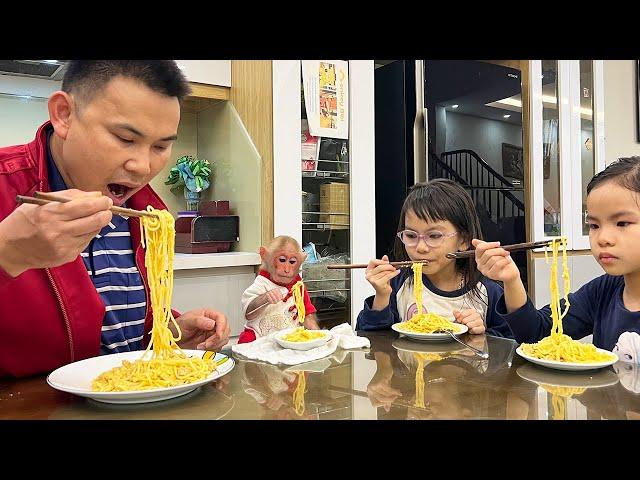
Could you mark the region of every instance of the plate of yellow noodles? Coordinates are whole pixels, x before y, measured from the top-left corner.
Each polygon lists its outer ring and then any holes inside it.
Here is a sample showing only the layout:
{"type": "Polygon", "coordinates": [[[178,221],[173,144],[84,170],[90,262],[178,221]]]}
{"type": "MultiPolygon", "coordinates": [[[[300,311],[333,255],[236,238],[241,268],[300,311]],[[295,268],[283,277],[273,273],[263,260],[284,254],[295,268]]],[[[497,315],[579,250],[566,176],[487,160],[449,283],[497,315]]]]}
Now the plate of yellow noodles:
{"type": "Polygon", "coordinates": [[[47,378],[48,384],[55,389],[92,399],[101,402],[117,404],[131,404],[152,402],[174,398],[188,393],[229,373],[235,366],[234,359],[223,354],[199,350],[181,350],[187,358],[198,359],[198,363],[204,361],[211,367],[211,372],[197,379],[191,372],[187,376],[181,375],[185,372],[179,364],[173,370],[158,369],[157,373],[152,369],[149,374],[154,376],[150,381],[142,382],[138,379],[134,382],[131,381],[144,353],[143,351],[133,351],[94,357],[69,364],[56,369],[47,378]]]}
{"type": "Polygon", "coordinates": [[[439,315],[429,313],[417,315],[413,317],[408,321],[392,324],[391,328],[395,331],[412,339],[423,341],[444,341],[453,340],[450,335],[440,330],[449,330],[456,336],[460,335],[468,331],[468,327],[463,324],[455,323],[446,318],[439,315]]]}
{"type": "Polygon", "coordinates": [[[327,330],[316,330],[306,329],[303,327],[297,327],[293,328],[285,329],[276,333],[273,337],[274,339],[281,347],[290,349],[301,350],[309,350],[326,344],[331,338],[331,333],[327,330]]]}
{"type": "Polygon", "coordinates": [[[516,349],[516,353],[530,362],[549,368],[561,370],[575,371],[590,370],[604,368],[614,364],[618,361],[618,356],[614,353],[598,348],[591,344],[581,344],[592,348],[581,348],[588,353],[563,355],[562,353],[540,351],[532,347],[536,345],[523,343],[516,349]]]}

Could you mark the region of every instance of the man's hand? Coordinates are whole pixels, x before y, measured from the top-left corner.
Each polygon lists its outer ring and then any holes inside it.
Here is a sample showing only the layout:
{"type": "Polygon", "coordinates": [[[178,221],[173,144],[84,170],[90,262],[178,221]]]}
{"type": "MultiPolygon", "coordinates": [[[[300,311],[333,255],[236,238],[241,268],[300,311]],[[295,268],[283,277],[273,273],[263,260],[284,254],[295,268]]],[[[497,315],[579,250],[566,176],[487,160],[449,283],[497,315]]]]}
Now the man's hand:
{"type": "Polygon", "coordinates": [[[228,343],[230,332],[226,316],[219,312],[209,309],[204,308],[185,313],[176,319],[182,333],[182,338],[178,345],[182,348],[187,349],[210,350],[218,350],[228,343]]]}
{"type": "Polygon", "coordinates": [[[111,199],[98,192],[85,192],[73,189],[56,192],[60,196],[73,199],[66,203],[53,202],[46,205],[38,206],[24,203],[17,208],[0,223],[0,265],[9,275],[16,277],[28,269],[54,267],[68,263],[76,259],[100,230],[112,220],[110,208],[113,204],[111,199]]]}

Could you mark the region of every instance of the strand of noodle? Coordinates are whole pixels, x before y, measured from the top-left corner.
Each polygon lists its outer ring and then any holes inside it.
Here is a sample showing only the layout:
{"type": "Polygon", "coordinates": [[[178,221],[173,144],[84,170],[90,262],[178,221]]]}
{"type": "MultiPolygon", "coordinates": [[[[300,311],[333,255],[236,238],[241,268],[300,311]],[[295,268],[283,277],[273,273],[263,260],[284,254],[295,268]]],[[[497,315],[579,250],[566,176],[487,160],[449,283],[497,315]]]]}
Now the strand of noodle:
{"type": "Polygon", "coordinates": [[[291,290],[295,305],[296,305],[298,316],[298,323],[303,324],[305,319],[306,313],[303,294],[304,290],[304,285],[301,279],[293,285],[291,290]]]}
{"type": "Polygon", "coordinates": [[[436,361],[442,360],[448,356],[435,353],[424,353],[414,352],[413,355],[417,361],[416,374],[416,391],[414,405],[415,407],[426,408],[425,399],[425,383],[424,378],[425,360],[436,361]]]}
{"type": "Polygon", "coordinates": [[[303,416],[305,409],[305,401],[304,396],[306,388],[306,381],[304,371],[298,371],[297,373],[298,379],[296,387],[293,393],[293,399],[294,403],[295,411],[298,416],[303,416]]]}
{"type": "Polygon", "coordinates": [[[418,262],[419,263],[413,263],[411,267],[413,271],[414,275],[414,286],[414,295],[416,300],[417,312],[418,315],[422,314],[423,307],[422,302],[422,292],[423,288],[422,275],[423,264],[418,262]]]}
{"type": "MultiPolygon", "coordinates": [[[[566,237],[562,237],[551,240],[552,255],[550,273],[551,312],[552,326],[550,335],[533,344],[522,343],[522,348],[525,353],[536,358],[558,361],[583,363],[609,360],[611,355],[597,351],[593,344],[585,344],[574,340],[563,332],[562,320],[567,314],[570,304],[568,297],[570,289],[570,279],[566,247],[567,243],[566,237]],[[557,270],[558,250],[562,245],[562,259],[563,297],[566,307],[562,310],[557,278],[557,270]]],[[[545,256],[548,261],[547,250],[545,247],[545,256]]]]}
{"type": "Polygon", "coordinates": [[[572,397],[574,395],[579,395],[586,391],[586,387],[567,387],[542,384],[541,386],[552,395],[553,417],[554,420],[561,420],[566,418],[566,407],[567,399],[572,397]]]}
{"type": "Polygon", "coordinates": [[[425,359],[422,355],[418,353],[413,353],[418,362],[416,370],[416,389],[414,406],[422,408],[425,408],[424,387],[425,387],[424,376],[424,363],[425,359]]]}
{"type": "Polygon", "coordinates": [[[568,295],[570,291],[570,278],[568,266],[568,258],[566,249],[567,247],[567,241],[565,237],[562,243],[563,247],[562,260],[562,271],[563,283],[565,306],[565,311],[561,314],[560,319],[564,318],[568,311],[570,304],[569,300],[568,295]]]}
{"type": "Polygon", "coordinates": [[[564,420],[566,417],[566,406],[567,398],[554,394],[552,394],[552,400],[553,412],[552,416],[553,420],[564,420]]]}
{"type": "Polygon", "coordinates": [[[175,222],[172,215],[165,210],[156,210],[150,206],[146,209],[157,217],[142,217],[140,223],[142,245],[146,248],[145,259],[153,319],[153,324],[149,343],[141,358],[133,362],[123,361],[122,365],[103,373],[94,379],[92,386],[93,391],[128,391],[167,387],[195,382],[208,376],[215,368],[214,359],[188,358],[177,343],[182,338],[182,333],[171,311],[171,303],[173,288],[173,270],[175,235],[175,222]],[[169,326],[171,322],[178,334],[174,337],[169,326]]]}
{"type": "Polygon", "coordinates": [[[407,321],[399,323],[399,328],[406,331],[420,333],[433,333],[440,330],[449,330],[455,332],[459,331],[459,327],[454,323],[442,316],[434,313],[423,313],[422,296],[423,287],[422,276],[423,263],[413,263],[411,267],[414,275],[413,280],[414,297],[416,302],[417,312],[407,321]]]}

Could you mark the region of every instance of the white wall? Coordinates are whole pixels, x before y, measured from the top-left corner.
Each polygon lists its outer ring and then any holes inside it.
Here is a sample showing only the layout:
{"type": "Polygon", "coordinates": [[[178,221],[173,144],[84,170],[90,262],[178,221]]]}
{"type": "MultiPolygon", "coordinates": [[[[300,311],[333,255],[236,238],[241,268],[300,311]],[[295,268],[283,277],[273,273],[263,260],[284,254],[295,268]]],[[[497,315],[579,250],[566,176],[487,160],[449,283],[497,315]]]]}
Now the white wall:
{"type": "Polygon", "coordinates": [[[155,178],[150,181],[150,185],[158,194],[166,204],[169,211],[176,216],[178,211],[185,210],[185,201],[182,189],[177,193],[173,193],[170,189],[171,185],[164,184],[172,167],[174,167],[177,159],[185,155],[197,155],[198,125],[196,113],[190,113],[182,112],[177,134],[178,138],[173,145],[171,155],[165,167],[155,178]]]}
{"type": "Polygon", "coordinates": [[[26,95],[34,97],[47,98],[54,92],[60,89],[62,82],[36,78],[0,74],[0,93],[16,95],[26,95]]]}
{"type": "Polygon", "coordinates": [[[47,102],[49,95],[60,88],[61,82],[33,78],[8,75],[0,75],[0,147],[27,143],[34,139],[37,128],[49,118],[47,106],[47,102]],[[19,98],[22,96],[31,96],[31,98],[19,98]]]}
{"type": "Polygon", "coordinates": [[[0,147],[21,144],[29,142],[34,139],[37,128],[49,118],[46,99],[33,98],[29,99],[0,95],[0,147]]]}
{"type": "MultiPolygon", "coordinates": [[[[631,60],[604,60],[604,120],[606,164],[610,163],[618,157],[625,156],[640,155],[640,145],[637,141],[636,134],[636,76],[635,61],[631,60]]],[[[569,261],[572,285],[571,291],[575,291],[589,281],[604,273],[602,269],[591,255],[572,256],[569,261]]],[[[543,259],[535,259],[535,296],[534,303],[539,308],[549,303],[550,296],[548,282],[549,267],[543,259]]],[[[582,151],[588,132],[582,131],[582,151]]]]}
{"type": "MultiPolygon", "coordinates": [[[[574,292],[593,279],[606,273],[591,254],[585,255],[573,255],[568,258],[568,265],[571,282],[571,291],[574,292]]],[[[547,265],[545,257],[534,259],[535,266],[534,271],[534,275],[536,287],[536,293],[533,302],[537,309],[544,307],[551,301],[549,284],[550,278],[550,263],[547,265]]],[[[561,276],[561,266],[559,258],[558,263],[558,283],[561,295],[563,292],[563,284],[561,276]]]]}
{"type": "Polygon", "coordinates": [[[469,149],[474,151],[499,173],[503,173],[502,160],[502,142],[522,147],[522,130],[520,126],[498,121],[447,111],[446,116],[446,151],[461,149],[469,149]]]}
{"type": "Polygon", "coordinates": [[[610,163],[618,157],[635,155],[640,157],[640,145],[637,141],[636,130],[636,69],[634,60],[604,60],[604,107],[606,164],[610,163]]]}

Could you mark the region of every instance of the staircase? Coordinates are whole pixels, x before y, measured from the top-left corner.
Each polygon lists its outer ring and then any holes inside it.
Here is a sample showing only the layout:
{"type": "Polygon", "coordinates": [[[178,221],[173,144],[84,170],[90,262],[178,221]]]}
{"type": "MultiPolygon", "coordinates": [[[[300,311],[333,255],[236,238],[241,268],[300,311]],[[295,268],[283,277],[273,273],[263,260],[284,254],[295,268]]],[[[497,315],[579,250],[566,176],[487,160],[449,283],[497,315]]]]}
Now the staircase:
{"type": "MultiPolygon", "coordinates": [[[[499,240],[502,245],[525,242],[526,238],[525,223],[525,204],[513,194],[524,189],[514,185],[496,171],[474,151],[465,149],[444,152],[439,156],[431,151],[429,153],[429,178],[448,178],[463,186],[468,192],[474,202],[481,224],[484,239],[491,241],[499,240]]],[[[522,252],[514,252],[513,257],[520,270],[522,277],[526,287],[526,255],[522,252]]]]}

